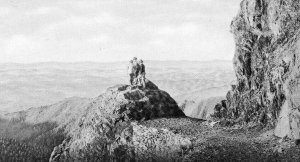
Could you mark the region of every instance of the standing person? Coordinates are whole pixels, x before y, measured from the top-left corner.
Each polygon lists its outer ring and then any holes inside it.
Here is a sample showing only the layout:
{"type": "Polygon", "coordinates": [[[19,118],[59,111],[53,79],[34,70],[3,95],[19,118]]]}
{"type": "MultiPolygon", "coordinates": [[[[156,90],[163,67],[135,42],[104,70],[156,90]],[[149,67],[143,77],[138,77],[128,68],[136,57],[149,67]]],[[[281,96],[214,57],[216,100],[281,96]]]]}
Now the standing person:
{"type": "Polygon", "coordinates": [[[146,88],[145,79],[145,65],[143,64],[143,60],[139,60],[139,82],[142,87],[142,88],[146,88]]]}
{"type": "Polygon", "coordinates": [[[134,69],[133,60],[131,60],[129,61],[128,70],[127,68],[130,79],[129,81],[132,86],[133,84],[134,77],[135,73],[134,75],[134,69]]]}
{"type": "Polygon", "coordinates": [[[133,85],[137,85],[138,83],[138,79],[139,69],[139,65],[136,57],[134,57],[133,60],[133,75],[134,73],[133,85]]]}

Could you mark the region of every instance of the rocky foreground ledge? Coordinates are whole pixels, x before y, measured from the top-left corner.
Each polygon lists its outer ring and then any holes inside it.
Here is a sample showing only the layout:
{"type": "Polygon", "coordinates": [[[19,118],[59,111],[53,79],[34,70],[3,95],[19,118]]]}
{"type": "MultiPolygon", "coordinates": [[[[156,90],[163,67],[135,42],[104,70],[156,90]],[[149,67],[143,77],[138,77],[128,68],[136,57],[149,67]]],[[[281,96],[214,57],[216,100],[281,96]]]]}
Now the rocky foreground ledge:
{"type": "Polygon", "coordinates": [[[77,119],[73,118],[70,122],[72,126],[65,125],[68,138],[66,138],[62,144],[54,148],[51,156],[50,161],[72,161],[77,160],[82,161],[99,160],[97,161],[118,160],[143,159],[143,160],[168,158],[177,154],[191,145],[190,139],[182,137],[166,129],[147,128],[137,124],[137,122],[152,119],[166,117],[185,117],[184,113],[180,109],[174,99],[171,98],[169,94],[159,89],[152,82],[148,81],[146,90],[127,85],[118,85],[107,89],[105,93],[94,99],[89,101],[89,104],[84,104],[86,107],[82,114],[77,119]]]}

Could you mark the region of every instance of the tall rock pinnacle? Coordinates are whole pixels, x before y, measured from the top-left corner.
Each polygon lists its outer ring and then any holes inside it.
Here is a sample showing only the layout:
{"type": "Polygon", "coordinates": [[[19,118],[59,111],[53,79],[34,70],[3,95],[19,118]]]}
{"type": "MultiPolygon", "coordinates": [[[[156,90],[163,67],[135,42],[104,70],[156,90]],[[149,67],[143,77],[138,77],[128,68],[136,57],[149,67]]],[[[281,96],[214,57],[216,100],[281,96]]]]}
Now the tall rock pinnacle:
{"type": "Polygon", "coordinates": [[[294,139],[300,139],[300,51],[299,47],[300,33],[300,0],[242,0],[241,7],[239,12],[232,22],[231,26],[231,30],[234,36],[236,47],[233,62],[238,84],[232,85],[232,89],[228,92],[226,104],[228,110],[227,114],[230,118],[247,123],[257,123],[270,126],[275,128],[275,135],[281,137],[288,136],[294,139]]]}

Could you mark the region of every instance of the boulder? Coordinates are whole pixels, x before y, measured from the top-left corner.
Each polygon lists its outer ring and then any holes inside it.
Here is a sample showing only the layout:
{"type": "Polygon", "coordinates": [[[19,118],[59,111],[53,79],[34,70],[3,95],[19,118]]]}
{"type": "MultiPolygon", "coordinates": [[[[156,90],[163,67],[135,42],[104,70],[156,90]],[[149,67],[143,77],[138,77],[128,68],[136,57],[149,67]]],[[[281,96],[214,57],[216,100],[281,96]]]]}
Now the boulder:
{"type": "Polygon", "coordinates": [[[72,127],[68,129],[68,140],[56,148],[53,153],[52,161],[58,161],[54,159],[81,160],[86,160],[97,157],[102,158],[97,160],[107,160],[107,159],[124,157],[128,158],[140,156],[143,157],[145,151],[137,151],[140,149],[145,149],[156,148],[155,154],[161,152],[157,150],[161,150],[170,151],[171,145],[176,150],[170,152],[180,151],[181,146],[190,144],[189,140],[167,131],[161,131],[143,127],[133,123],[135,122],[157,118],[168,117],[185,117],[184,113],[180,109],[174,99],[167,93],[159,89],[156,85],[149,81],[147,81],[147,85],[145,89],[140,89],[136,87],[127,85],[118,85],[108,88],[105,93],[90,101],[83,110],[85,110],[83,114],[77,118],[72,127]],[[166,138],[159,136],[162,134],[166,134],[166,138]],[[159,141],[163,141],[164,139],[166,142],[159,143],[159,141]],[[146,138],[150,143],[145,142],[146,138]]]}

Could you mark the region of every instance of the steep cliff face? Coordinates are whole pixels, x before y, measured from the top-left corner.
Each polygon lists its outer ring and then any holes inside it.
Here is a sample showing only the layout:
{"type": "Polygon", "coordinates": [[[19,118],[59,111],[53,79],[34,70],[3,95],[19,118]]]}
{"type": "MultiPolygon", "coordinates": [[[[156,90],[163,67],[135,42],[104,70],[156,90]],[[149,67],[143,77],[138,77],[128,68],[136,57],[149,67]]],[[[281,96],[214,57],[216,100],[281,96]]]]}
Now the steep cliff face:
{"type": "Polygon", "coordinates": [[[231,28],[236,44],[235,56],[233,60],[237,81],[236,85],[232,85],[232,89],[228,92],[227,97],[226,105],[228,117],[233,119],[237,122],[262,124],[268,126],[275,127],[275,135],[282,137],[286,135],[295,139],[300,139],[300,64],[299,60],[300,56],[300,28],[300,0],[243,0],[240,5],[240,10],[238,14],[232,22],[231,28]]]}

